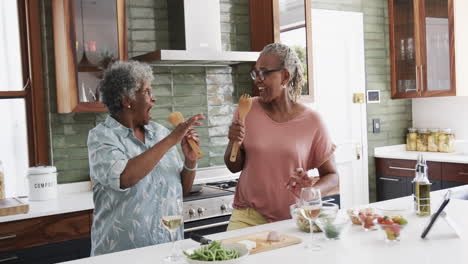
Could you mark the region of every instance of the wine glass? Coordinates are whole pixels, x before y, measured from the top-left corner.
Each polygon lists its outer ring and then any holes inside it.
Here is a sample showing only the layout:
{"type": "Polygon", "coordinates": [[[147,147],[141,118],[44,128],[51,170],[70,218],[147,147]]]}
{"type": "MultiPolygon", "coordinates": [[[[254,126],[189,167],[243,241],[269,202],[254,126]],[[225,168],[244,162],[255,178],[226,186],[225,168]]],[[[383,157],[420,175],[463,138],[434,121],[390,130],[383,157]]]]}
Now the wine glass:
{"type": "Polygon", "coordinates": [[[163,261],[170,263],[176,263],[182,260],[182,256],[177,252],[176,247],[176,235],[177,231],[183,222],[183,218],[182,214],[183,208],[183,204],[181,199],[166,199],[163,204],[163,207],[165,211],[161,219],[162,225],[169,231],[172,244],[172,251],[171,255],[166,257],[163,261]]]}
{"type": "Polygon", "coordinates": [[[321,194],[319,189],[312,187],[305,187],[307,188],[302,188],[301,192],[300,201],[300,212],[304,218],[308,219],[310,225],[311,235],[310,243],[306,244],[306,248],[313,250],[319,250],[321,249],[320,245],[316,244],[314,239],[313,232],[313,226],[315,221],[318,217],[320,213],[322,205],[321,194]]]}

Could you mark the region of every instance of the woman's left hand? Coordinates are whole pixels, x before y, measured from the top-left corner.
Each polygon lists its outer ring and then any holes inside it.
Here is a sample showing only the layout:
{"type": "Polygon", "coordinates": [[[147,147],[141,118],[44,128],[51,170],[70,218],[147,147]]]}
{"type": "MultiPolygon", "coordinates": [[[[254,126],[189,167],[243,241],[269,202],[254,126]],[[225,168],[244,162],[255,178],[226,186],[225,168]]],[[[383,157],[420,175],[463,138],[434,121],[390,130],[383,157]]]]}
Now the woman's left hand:
{"type": "Polygon", "coordinates": [[[318,177],[309,177],[306,171],[305,172],[303,168],[297,168],[292,174],[286,184],[286,188],[290,191],[298,198],[300,197],[301,192],[302,188],[309,187],[313,186],[318,180],[318,177]]]}
{"type": "Polygon", "coordinates": [[[200,139],[199,140],[199,136],[197,133],[193,128],[189,128],[189,129],[186,134],[182,140],[181,144],[182,146],[182,150],[186,160],[195,161],[196,161],[197,157],[196,153],[190,146],[188,142],[189,138],[196,142],[197,145],[199,145],[200,139]]]}

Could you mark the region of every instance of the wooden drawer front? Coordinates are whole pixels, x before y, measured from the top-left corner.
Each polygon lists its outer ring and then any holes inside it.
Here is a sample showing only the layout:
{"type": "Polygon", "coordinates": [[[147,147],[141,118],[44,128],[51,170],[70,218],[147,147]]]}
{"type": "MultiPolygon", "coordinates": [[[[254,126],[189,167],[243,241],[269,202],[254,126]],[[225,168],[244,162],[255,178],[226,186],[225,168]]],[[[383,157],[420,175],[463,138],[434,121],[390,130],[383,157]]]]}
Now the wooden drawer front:
{"type": "Polygon", "coordinates": [[[442,180],[447,181],[460,182],[464,183],[468,183],[468,164],[450,163],[443,163],[442,166],[442,180]]]}
{"type": "MultiPolygon", "coordinates": [[[[415,178],[415,171],[416,161],[410,160],[388,159],[376,158],[376,170],[377,174],[391,176],[408,177],[415,178]]],[[[441,163],[437,162],[428,162],[428,173],[429,179],[434,180],[441,180],[441,163]]]]}
{"type": "Polygon", "coordinates": [[[49,243],[60,242],[75,239],[85,238],[90,236],[90,211],[82,211],[73,213],[42,217],[3,223],[0,223],[0,252],[14,250],[47,244],[49,243]]]}

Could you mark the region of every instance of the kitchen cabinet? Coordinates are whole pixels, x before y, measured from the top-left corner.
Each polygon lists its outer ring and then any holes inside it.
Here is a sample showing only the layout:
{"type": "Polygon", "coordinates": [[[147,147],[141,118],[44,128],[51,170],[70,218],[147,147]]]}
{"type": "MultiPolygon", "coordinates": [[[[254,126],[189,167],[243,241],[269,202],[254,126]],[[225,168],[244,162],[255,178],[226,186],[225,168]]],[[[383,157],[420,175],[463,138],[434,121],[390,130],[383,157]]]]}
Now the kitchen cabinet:
{"type": "Polygon", "coordinates": [[[455,54],[454,13],[454,0],[389,0],[389,21],[391,66],[392,98],[412,98],[459,95],[456,85],[455,54]]]}
{"type": "Polygon", "coordinates": [[[98,87],[99,80],[101,79],[103,70],[115,60],[126,60],[128,56],[125,5],[125,0],[103,0],[97,1],[75,0],[68,1],[58,0],[53,0],[52,4],[56,85],[57,97],[57,113],[82,112],[102,112],[107,110],[101,102],[98,87]]]}
{"type": "Polygon", "coordinates": [[[90,235],[92,210],[48,216],[10,222],[0,223],[0,263],[55,263],[61,261],[66,261],[89,256],[90,250],[90,235]]]}
{"type": "MultiPolygon", "coordinates": [[[[380,201],[411,195],[412,193],[412,181],[415,176],[415,171],[416,161],[410,160],[388,159],[376,158],[376,173],[377,195],[377,200],[380,201]]],[[[432,184],[431,187],[431,191],[439,190],[443,188],[442,162],[427,162],[428,168],[428,177],[432,184]]]]}
{"type": "Polygon", "coordinates": [[[443,180],[442,184],[442,188],[449,188],[458,186],[468,184],[468,164],[448,163],[442,163],[442,169],[444,182],[443,180]]]}
{"type": "Polygon", "coordinates": [[[81,239],[49,244],[25,249],[0,253],[0,263],[5,264],[49,264],[85,258],[90,256],[91,244],[90,238],[81,239]]]}

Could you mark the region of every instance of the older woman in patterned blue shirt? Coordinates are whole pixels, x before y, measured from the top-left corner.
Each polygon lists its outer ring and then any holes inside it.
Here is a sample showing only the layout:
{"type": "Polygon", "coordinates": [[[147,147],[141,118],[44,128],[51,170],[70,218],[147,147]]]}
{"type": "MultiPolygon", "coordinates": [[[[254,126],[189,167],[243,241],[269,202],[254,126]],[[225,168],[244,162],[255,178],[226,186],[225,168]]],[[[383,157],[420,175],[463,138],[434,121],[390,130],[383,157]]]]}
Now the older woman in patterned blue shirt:
{"type": "MultiPolygon", "coordinates": [[[[109,110],[109,117],[89,132],[88,145],[90,168],[90,176],[93,182],[94,215],[91,233],[92,246],[91,255],[97,255],[156,244],[170,241],[170,235],[163,227],[161,221],[162,214],[176,214],[176,199],[182,199],[182,195],[189,193],[195,176],[196,156],[187,143],[187,139],[191,138],[199,143],[199,138],[191,125],[200,125],[199,121],[204,119],[203,115],[199,114],[180,124],[171,132],[161,125],[151,121],[150,111],[156,99],[152,96],[151,83],[154,77],[151,69],[148,65],[135,62],[117,62],[105,72],[100,87],[103,102],[109,110]],[[175,146],[181,141],[185,161],[182,161],[175,146]]],[[[181,226],[177,232],[177,239],[181,239],[183,234],[181,226]]]]}

